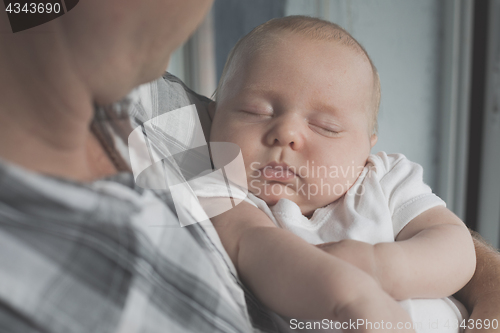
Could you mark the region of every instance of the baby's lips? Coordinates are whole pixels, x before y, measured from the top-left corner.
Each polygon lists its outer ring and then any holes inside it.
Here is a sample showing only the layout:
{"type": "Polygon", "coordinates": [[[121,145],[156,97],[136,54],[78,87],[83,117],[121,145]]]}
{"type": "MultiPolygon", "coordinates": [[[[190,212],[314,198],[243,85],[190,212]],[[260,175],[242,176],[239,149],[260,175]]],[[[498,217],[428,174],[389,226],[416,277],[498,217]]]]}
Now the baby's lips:
{"type": "Polygon", "coordinates": [[[267,166],[262,169],[261,170],[262,177],[267,180],[284,181],[292,179],[296,177],[295,173],[294,173],[290,170],[288,168],[276,167],[271,167],[267,166]]]}

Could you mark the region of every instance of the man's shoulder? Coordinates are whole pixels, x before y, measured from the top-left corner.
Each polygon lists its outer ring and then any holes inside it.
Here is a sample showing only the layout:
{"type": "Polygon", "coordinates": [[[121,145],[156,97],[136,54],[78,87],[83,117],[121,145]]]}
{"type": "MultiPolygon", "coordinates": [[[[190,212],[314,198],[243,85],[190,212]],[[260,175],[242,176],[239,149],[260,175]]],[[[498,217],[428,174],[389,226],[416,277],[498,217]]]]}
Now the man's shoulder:
{"type": "MultiPolygon", "coordinates": [[[[235,332],[248,332],[250,328],[244,305],[229,287],[238,288],[228,269],[221,260],[217,260],[218,253],[211,245],[201,226],[181,227],[173,214],[163,214],[168,220],[154,221],[150,218],[158,215],[159,210],[140,200],[153,196],[152,191],[138,192],[112,180],[103,180],[89,185],[72,183],[43,176],[26,174],[0,168],[3,186],[0,190],[0,310],[2,304],[8,304],[10,311],[7,315],[13,323],[19,318],[39,326],[42,332],[80,332],[116,330],[126,318],[138,318],[144,323],[154,324],[160,332],[166,325],[181,331],[204,331],[215,328],[233,327],[235,332]],[[142,304],[143,309],[135,309],[136,304],[142,304]]],[[[165,210],[169,209],[157,197],[154,201],[165,210]]]]}

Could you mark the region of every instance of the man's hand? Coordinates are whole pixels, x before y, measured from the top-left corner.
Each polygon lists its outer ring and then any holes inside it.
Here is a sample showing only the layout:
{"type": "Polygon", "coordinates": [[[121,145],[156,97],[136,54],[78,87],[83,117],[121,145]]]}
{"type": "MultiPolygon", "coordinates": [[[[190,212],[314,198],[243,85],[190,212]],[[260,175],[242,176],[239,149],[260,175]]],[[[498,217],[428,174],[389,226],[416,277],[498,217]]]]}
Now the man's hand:
{"type": "Polygon", "coordinates": [[[480,329],[477,325],[472,325],[465,330],[465,333],[493,332],[500,333],[500,325],[495,329],[490,326],[487,330],[484,323],[487,318],[490,324],[495,318],[500,323],[500,253],[486,243],[478,233],[471,231],[474,241],[477,259],[477,267],[474,275],[467,285],[457,292],[454,296],[466,306],[470,314],[470,319],[477,324],[480,319],[483,324],[480,329]]]}

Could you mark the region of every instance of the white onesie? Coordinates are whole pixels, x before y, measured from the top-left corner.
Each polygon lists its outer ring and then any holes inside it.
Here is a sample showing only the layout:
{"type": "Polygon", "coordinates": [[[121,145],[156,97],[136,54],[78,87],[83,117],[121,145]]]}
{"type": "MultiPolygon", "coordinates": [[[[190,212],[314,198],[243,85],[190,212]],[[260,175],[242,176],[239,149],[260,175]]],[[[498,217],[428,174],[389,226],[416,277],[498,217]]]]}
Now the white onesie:
{"type": "MultiPolygon", "coordinates": [[[[264,201],[249,193],[247,197],[244,192],[231,188],[231,196],[247,201],[265,212],[276,225],[292,232],[312,244],[318,244],[346,239],[352,239],[373,244],[383,242],[393,242],[400,231],[414,218],[425,211],[436,206],[445,206],[444,201],[437,197],[423,181],[423,170],[421,166],[408,160],[404,155],[380,152],[375,155],[370,155],[362,172],[355,183],[344,196],[324,207],[316,210],[310,219],[304,217],[296,203],[282,198],[276,205],[269,207],[264,201]]],[[[410,313],[417,333],[427,333],[460,332],[459,326],[462,319],[467,319],[467,313],[463,305],[450,296],[442,299],[414,299],[401,301],[400,305],[410,313]]],[[[227,197],[227,188],[224,183],[215,179],[211,181],[207,179],[204,183],[200,183],[193,189],[198,197],[227,197]]]]}

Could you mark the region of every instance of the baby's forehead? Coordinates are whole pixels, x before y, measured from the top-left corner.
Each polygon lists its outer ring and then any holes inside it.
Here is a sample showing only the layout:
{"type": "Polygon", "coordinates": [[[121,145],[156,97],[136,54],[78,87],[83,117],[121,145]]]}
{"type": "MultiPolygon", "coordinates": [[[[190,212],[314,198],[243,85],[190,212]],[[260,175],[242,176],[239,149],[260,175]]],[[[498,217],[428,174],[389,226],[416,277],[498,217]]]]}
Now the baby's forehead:
{"type": "Polygon", "coordinates": [[[242,44],[240,48],[246,54],[253,54],[254,52],[261,52],[272,49],[278,43],[281,41],[293,40],[299,42],[309,42],[307,47],[319,47],[322,45],[327,44],[334,48],[345,48],[361,55],[365,55],[365,52],[358,42],[349,35],[344,33],[342,30],[331,27],[325,30],[321,34],[306,30],[273,30],[261,33],[245,40],[242,44]]]}
{"type": "MultiPolygon", "coordinates": [[[[300,57],[301,60],[307,61],[308,57],[312,57],[315,52],[301,52],[300,56],[293,52],[299,48],[303,47],[313,51],[317,50],[322,57],[329,58],[332,53],[338,53],[338,50],[347,51],[349,60],[357,66],[362,66],[367,68],[367,75],[372,75],[370,61],[361,48],[354,44],[345,42],[341,42],[332,38],[320,38],[299,32],[291,31],[279,31],[262,34],[261,38],[252,38],[248,40],[243,44],[239,46],[231,60],[230,66],[232,70],[227,71],[228,77],[235,73],[239,69],[251,67],[255,65],[260,61],[268,59],[271,57],[279,57],[283,59],[287,57],[300,57]]],[[[332,62],[332,66],[337,65],[332,62]]]]}
{"type": "MultiPolygon", "coordinates": [[[[371,89],[371,69],[368,61],[358,54],[354,55],[355,50],[335,41],[314,39],[297,33],[282,33],[278,35],[272,35],[264,44],[261,40],[257,47],[250,44],[241,49],[241,53],[233,58],[233,69],[228,75],[229,84],[225,86],[233,92],[238,92],[238,96],[252,95],[257,90],[267,92],[271,96],[277,78],[290,82],[289,87],[294,81],[292,89],[301,85],[303,91],[310,91],[306,87],[321,89],[318,85],[331,87],[337,96],[344,96],[344,92],[348,89],[338,85],[339,81],[346,82],[358,82],[358,94],[356,98],[361,97],[359,93],[365,93],[364,87],[371,89]]],[[[280,84],[280,87],[288,86],[280,84]]]]}
{"type": "MultiPolygon", "coordinates": [[[[228,72],[228,76],[239,75],[245,76],[243,71],[252,71],[257,66],[268,61],[277,59],[285,61],[291,58],[299,61],[294,61],[297,67],[302,67],[302,64],[313,64],[307,68],[311,68],[314,72],[318,66],[328,70],[335,67],[343,67],[350,71],[354,70],[356,72],[362,71],[364,76],[371,78],[373,74],[370,61],[360,49],[350,44],[342,43],[334,39],[319,39],[297,32],[286,32],[271,33],[264,35],[264,37],[258,40],[249,40],[245,45],[241,45],[239,49],[232,58],[230,66],[233,69],[228,72]],[[326,59],[326,68],[324,59],[326,59]]],[[[313,75],[313,72],[308,72],[308,76],[313,75]]]]}
{"type": "MultiPolygon", "coordinates": [[[[345,75],[350,76],[346,81],[360,80],[356,100],[365,95],[364,87],[370,84],[371,78],[371,70],[367,64],[361,68],[362,64],[352,56],[350,48],[331,40],[324,40],[306,39],[312,43],[304,43],[304,36],[296,33],[292,35],[283,33],[277,36],[272,36],[265,44],[261,43],[259,47],[251,47],[247,50],[242,49],[240,54],[234,56],[232,67],[226,74],[226,82],[218,92],[219,97],[225,96],[238,99],[277,94],[273,88],[273,76],[282,77],[293,77],[297,80],[301,77],[301,81],[293,81],[295,85],[292,90],[296,87],[306,85],[310,87],[329,86],[340,80],[346,80],[345,75]],[[334,54],[338,53],[336,49],[349,50],[348,53],[341,52],[342,57],[334,56],[330,57],[322,51],[326,50],[334,54]],[[307,46],[307,52],[301,52],[297,55],[296,50],[307,46]],[[343,73],[346,70],[348,74],[343,73]],[[328,44],[327,48],[323,47],[328,44]]],[[[332,88],[336,90],[334,95],[345,98],[350,95],[344,89],[332,88]]],[[[323,98],[330,98],[326,94],[323,98]]]]}

